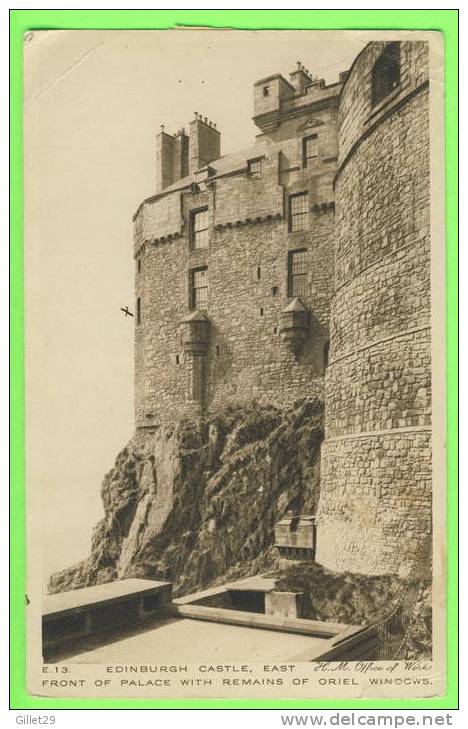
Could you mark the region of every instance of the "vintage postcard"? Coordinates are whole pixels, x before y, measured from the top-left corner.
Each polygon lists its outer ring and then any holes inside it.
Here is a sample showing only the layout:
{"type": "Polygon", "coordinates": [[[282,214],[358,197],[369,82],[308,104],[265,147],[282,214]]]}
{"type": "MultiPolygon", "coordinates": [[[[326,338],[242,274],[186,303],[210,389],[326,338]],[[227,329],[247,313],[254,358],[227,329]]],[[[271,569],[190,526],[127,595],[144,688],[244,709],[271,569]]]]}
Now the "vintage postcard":
{"type": "Polygon", "coordinates": [[[444,50],[442,33],[413,31],[259,31],[180,29],[163,31],[33,31],[24,37],[26,402],[28,690],[34,696],[164,698],[394,698],[442,696],[446,685],[445,241],[443,116],[444,50]]]}

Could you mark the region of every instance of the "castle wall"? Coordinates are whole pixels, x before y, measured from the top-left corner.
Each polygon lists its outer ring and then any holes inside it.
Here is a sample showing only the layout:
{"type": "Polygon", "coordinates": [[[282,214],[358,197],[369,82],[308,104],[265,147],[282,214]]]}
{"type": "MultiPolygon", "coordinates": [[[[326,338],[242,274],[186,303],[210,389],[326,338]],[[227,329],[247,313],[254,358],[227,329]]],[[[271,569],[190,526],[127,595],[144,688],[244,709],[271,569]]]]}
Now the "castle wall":
{"type": "Polygon", "coordinates": [[[333,260],[331,237],[333,226],[333,215],[329,213],[316,218],[312,237],[302,235],[301,239],[289,237],[283,220],[217,232],[210,268],[213,272],[212,300],[208,310],[213,326],[213,337],[209,386],[212,405],[221,404],[229,400],[256,399],[281,405],[289,404],[307,394],[323,397],[324,345],[328,337],[329,287],[331,283],[333,260]],[[304,242],[308,247],[308,293],[300,298],[311,314],[307,339],[302,351],[297,359],[287,348],[279,333],[281,313],[288,301],[287,282],[287,253],[290,248],[300,247],[304,242]],[[217,343],[220,348],[220,358],[214,353],[217,343]],[[320,267],[315,266],[316,257],[321,259],[320,267]],[[271,294],[275,286],[279,289],[276,295],[271,294]]]}
{"type": "Polygon", "coordinates": [[[279,167],[280,161],[278,152],[269,157],[262,157],[262,179],[251,179],[245,174],[232,177],[227,177],[216,184],[214,218],[214,225],[225,225],[259,217],[283,215],[283,189],[279,184],[279,167]]]}
{"type": "MultiPolygon", "coordinates": [[[[333,271],[333,209],[313,215],[312,231],[290,234],[285,220],[281,218],[211,229],[209,249],[191,250],[186,225],[182,236],[157,244],[146,245],[140,251],[141,271],[136,273],[136,291],[142,302],[141,324],[135,327],[136,424],[149,426],[161,422],[170,422],[184,415],[200,411],[190,398],[191,358],[184,353],[180,323],[189,312],[189,278],[191,269],[208,266],[208,294],[207,313],[210,323],[210,336],[206,360],[206,407],[214,408],[219,404],[251,400],[286,405],[307,394],[323,397],[324,371],[324,347],[328,337],[329,302],[333,271]],[[307,295],[300,298],[310,311],[308,336],[300,356],[296,358],[287,348],[279,333],[281,313],[288,301],[287,278],[288,251],[307,246],[307,295]]],[[[215,196],[211,193],[184,194],[185,220],[191,211],[215,196]]]]}
{"type": "Polygon", "coordinates": [[[372,68],[387,44],[384,42],[370,42],[361,54],[355,59],[339,101],[339,165],[341,165],[351,151],[353,146],[369,133],[373,125],[385,116],[391,109],[395,109],[403,98],[417,89],[428,80],[429,68],[429,47],[426,41],[409,41],[400,43],[401,65],[400,82],[397,88],[378,104],[372,107],[372,68]]]}
{"type": "Polygon", "coordinates": [[[329,568],[370,573],[407,571],[430,531],[431,505],[430,237],[429,232],[429,133],[426,43],[401,43],[401,83],[381,104],[371,107],[371,70],[385,44],[370,43],[356,60],[342,94],[339,111],[339,164],[336,180],[336,244],[335,291],[331,307],[329,364],[326,377],[326,435],[322,453],[321,493],[318,516],[317,560],[329,568]]]}
{"type": "Polygon", "coordinates": [[[135,252],[140,249],[143,241],[154,237],[156,231],[159,240],[171,237],[175,237],[181,234],[183,223],[181,197],[180,193],[177,192],[150,200],[141,206],[135,220],[135,252]]]}

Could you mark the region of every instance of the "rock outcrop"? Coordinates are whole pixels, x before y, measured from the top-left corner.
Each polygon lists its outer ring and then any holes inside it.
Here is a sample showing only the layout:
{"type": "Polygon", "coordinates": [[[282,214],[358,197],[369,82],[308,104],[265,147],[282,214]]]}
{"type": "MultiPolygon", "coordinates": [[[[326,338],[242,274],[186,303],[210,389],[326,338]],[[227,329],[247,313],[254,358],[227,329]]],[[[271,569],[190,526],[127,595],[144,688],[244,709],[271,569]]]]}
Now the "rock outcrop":
{"type": "Polygon", "coordinates": [[[248,406],[230,406],[205,418],[179,421],[172,429],[139,430],[117,457],[114,467],[104,478],[101,491],[105,517],[94,527],[90,556],[76,565],[51,576],[49,592],[59,592],[131,576],[162,578],[173,581],[175,594],[184,594],[203,587],[228,574],[241,577],[274,567],[276,558],[272,545],[274,524],[288,511],[315,513],[319,495],[320,444],[322,440],[322,402],[306,399],[285,410],[253,402],[248,406]]]}

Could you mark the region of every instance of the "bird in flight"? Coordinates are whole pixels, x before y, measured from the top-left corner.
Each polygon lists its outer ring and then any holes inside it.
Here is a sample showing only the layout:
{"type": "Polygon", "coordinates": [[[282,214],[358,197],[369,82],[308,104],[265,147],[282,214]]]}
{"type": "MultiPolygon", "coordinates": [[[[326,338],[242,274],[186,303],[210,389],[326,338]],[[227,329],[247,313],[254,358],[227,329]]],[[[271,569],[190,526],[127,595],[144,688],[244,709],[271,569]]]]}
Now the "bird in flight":
{"type": "Polygon", "coordinates": [[[123,314],[124,312],[126,317],[129,316],[133,317],[134,315],[133,313],[129,311],[128,306],[124,307],[126,308],[121,307],[121,312],[122,310],[123,314]]]}

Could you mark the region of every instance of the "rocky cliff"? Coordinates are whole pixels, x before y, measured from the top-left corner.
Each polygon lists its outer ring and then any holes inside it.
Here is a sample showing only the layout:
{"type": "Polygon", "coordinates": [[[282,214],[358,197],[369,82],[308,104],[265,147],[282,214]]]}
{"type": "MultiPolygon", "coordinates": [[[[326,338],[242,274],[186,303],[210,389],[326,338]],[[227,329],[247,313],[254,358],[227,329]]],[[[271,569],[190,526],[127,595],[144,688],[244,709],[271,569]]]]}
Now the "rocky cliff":
{"type": "Polygon", "coordinates": [[[288,511],[315,514],[319,496],[320,446],[322,439],[322,402],[305,398],[286,410],[254,403],[247,407],[230,407],[204,418],[181,421],[171,429],[139,431],[119,454],[113,467],[103,480],[101,492],[105,516],[94,528],[90,556],[76,565],[51,576],[49,592],[59,592],[131,576],[172,580],[176,596],[262,572],[278,579],[277,589],[301,591],[308,600],[308,617],[313,619],[364,624],[380,622],[401,603],[402,618],[394,637],[396,657],[428,657],[431,652],[431,606],[430,541],[425,547],[409,578],[404,581],[396,575],[372,576],[330,571],[315,563],[280,565],[273,545],[274,525],[288,511]]]}
{"type": "Polygon", "coordinates": [[[252,402],[250,406],[228,407],[205,418],[179,421],[173,428],[138,432],[118,455],[114,466],[104,478],[101,491],[105,517],[94,527],[90,556],[82,562],[50,577],[49,591],[56,592],[96,584],[128,576],[140,576],[172,580],[175,594],[187,593],[203,587],[227,574],[241,577],[276,567],[276,556],[272,549],[274,524],[289,510],[315,514],[319,492],[319,465],[323,407],[318,400],[304,399],[285,410],[252,402]]]}

